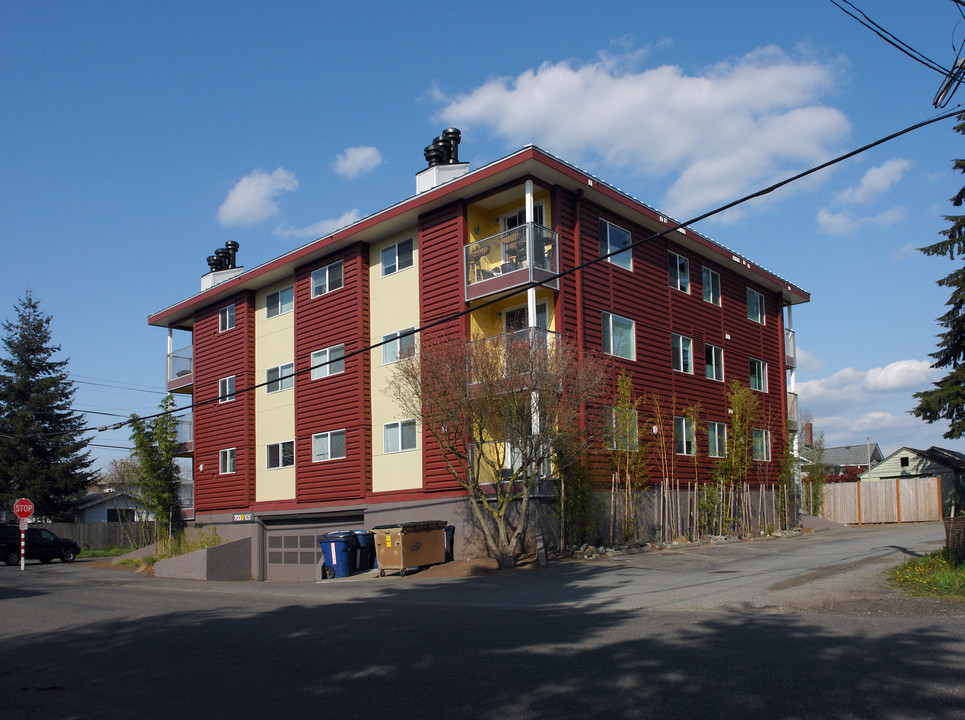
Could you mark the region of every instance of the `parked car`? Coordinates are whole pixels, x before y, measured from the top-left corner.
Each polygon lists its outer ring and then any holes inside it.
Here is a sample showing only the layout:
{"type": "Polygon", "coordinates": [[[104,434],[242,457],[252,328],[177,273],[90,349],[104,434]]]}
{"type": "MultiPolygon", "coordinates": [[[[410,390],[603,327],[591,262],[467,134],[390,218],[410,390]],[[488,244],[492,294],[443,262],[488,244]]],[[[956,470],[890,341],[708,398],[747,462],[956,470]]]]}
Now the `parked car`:
{"type": "MultiPolygon", "coordinates": [[[[50,530],[42,528],[28,528],[26,532],[26,548],[25,559],[38,559],[43,563],[48,563],[57,558],[66,563],[73,562],[80,550],[79,544],[72,539],[56,537],[50,530]]],[[[20,529],[15,526],[0,526],[0,556],[7,565],[15,565],[20,563],[20,529]]]]}

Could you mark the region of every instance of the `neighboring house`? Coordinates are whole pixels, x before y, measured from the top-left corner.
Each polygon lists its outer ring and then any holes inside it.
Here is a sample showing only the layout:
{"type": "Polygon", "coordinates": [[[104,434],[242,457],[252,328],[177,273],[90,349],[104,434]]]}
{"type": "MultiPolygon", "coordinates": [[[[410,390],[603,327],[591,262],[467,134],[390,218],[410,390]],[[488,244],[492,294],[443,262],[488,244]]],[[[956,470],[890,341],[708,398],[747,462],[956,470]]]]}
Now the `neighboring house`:
{"type": "Polygon", "coordinates": [[[261,579],[313,579],[319,532],[423,519],[443,519],[457,526],[457,549],[470,532],[464,492],[448,473],[436,445],[384,394],[395,360],[414,343],[399,334],[465,309],[472,313],[432,332],[453,331],[465,338],[495,336],[532,327],[532,333],[559,334],[613,356],[617,366],[634,372],[635,393],[657,392],[665,412],[675,417],[676,477],[685,486],[694,479],[694,454],[703,480],[711,477],[712,466],[724,453],[728,420],[726,385],[734,378],[752,387],[762,407],[753,442],[752,485],[777,482],[786,430],[796,431],[796,397],[793,393],[794,343],[789,306],[809,301],[809,293],[690,229],[675,229],[672,219],[533,145],[474,171],[457,159],[458,132],[448,132],[425,151],[429,167],[416,175],[416,195],[248,271],[236,266],[237,243],[229,243],[209,258],[200,293],[150,316],[149,324],[168,329],[168,389],[193,395],[192,441],[182,451],[193,460],[195,522],[216,525],[222,538],[253,538],[252,576],[261,579]],[[684,407],[699,401],[707,423],[696,432],[684,416],[684,407]],[[610,258],[559,278],[554,275],[613,252],[610,258]],[[177,350],[179,333],[190,332],[189,347],[177,350]]]}
{"type": "Polygon", "coordinates": [[[868,469],[869,456],[870,454],[871,467],[885,459],[877,443],[871,444],[852,445],[824,448],[822,460],[831,476],[841,475],[852,476],[851,480],[868,469]]]}
{"type": "Polygon", "coordinates": [[[145,517],[145,510],[141,504],[127,493],[122,491],[116,492],[98,492],[90,493],[81,498],[77,506],[77,513],[80,522],[90,523],[97,522],[131,522],[139,518],[146,519],[152,519],[149,514],[145,517]]]}
{"type": "Polygon", "coordinates": [[[902,478],[938,478],[942,500],[942,515],[946,517],[950,515],[954,506],[956,514],[961,514],[963,501],[965,501],[965,454],[933,446],[925,450],[903,447],[860,475],[861,482],[902,478]]]}

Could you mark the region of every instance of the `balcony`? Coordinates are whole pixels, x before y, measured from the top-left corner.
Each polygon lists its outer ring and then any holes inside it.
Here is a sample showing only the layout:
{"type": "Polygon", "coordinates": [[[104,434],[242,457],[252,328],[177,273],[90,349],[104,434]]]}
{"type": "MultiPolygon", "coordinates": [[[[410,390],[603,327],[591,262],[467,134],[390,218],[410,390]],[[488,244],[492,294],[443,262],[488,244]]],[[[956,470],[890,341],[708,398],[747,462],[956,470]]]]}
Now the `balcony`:
{"type": "Polygon", "coordinates": [[[796,432],[799,426],[798,413],[798,393],[788,392],[787,396],[788,422],[788,430],[791,432],[796,432]]]}
{"type": "Polygon", "coordinates": [[[473,374],[479,376],[471,380],[473,385],[512,375],[530,375],[548,367],[549,360],[557,350],[559,334],[542,328],[530,327],[514,332],[482,339],[470,343],[471,347],[481,348],[481,352],[470,351],[470,362],[473,366],[473,374]]]}
{"type": "Polygon", "coordinates": [[[193,416],[189,414],[177,417],[176,432],[176,439],[177,447],[176,456],[181,457],[193,457],[193,416]]]}
{"type": "Polygon", "coordinates": [[[193,392],[193,345],[174,351],[167,355],[167,386],[168,392],[189,394],[193,392]]]}
{"type": "Polygon", "coordinates": [[[466,300],[471,301],[532,282],[540,283],[558,290],[558,281],[554,276],[558,271],[557,234],[548,228],[532,223],[526,223],[517,227],[465,246],[466,289],[466,300]]]}
{"type": "Polygon", "coordinates": [[[796,368],[797,364],[796,359],[796,348],[795,331],[790,329],[785,329],[785,365],[787,369],[796,368]]]}

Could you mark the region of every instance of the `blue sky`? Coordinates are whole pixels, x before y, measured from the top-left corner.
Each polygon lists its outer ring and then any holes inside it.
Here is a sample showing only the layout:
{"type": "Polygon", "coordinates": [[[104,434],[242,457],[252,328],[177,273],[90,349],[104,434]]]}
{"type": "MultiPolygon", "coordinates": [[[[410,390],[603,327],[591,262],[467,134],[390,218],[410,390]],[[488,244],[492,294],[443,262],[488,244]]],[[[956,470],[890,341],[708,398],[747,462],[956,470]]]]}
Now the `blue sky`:
{"type": "MultiPolygon", "coordinates": [[[[485,10],[442,3],[404,3],[4,2],[0,8],[0,318],[12,319],[14,304],[29,288],[53,318],[53,331],[78,385],[76,404],[96,426],[156,407],[162,397],[166,332],[146,326],[147,315],[197,292],[207,255],[230,239],[240,243],[239,264],[250,267],[412,195],[424,148],[446,125],[463,129],[460,156],[475,168],[532,142],[682,221],[935,114],[931,101],[943,78],[894,49],[825,0],[797,3],[488,3],[485,10]]],[[[950,119],[912,133],[746,206],[698,224],[697,229],[812,293],[812,302],[793,310],[801,360],[797,389],[829,446],[877,442],[887,454],[901,446],[965,449],[965,441],[943,440],[944,428],[909,417],[913,394],[938,377],[928,366],[947,292],[935,285],[954,265],[914,251],[938,238],[951,197],[965,182],[950,166],[964,146],[950,119]]],[[[965,35],[965,24],[951,0],[857,3],[871,18],[941,65],[949,66],[965,35]]],[[[124,430],[97,434],[99,445],[130,445],[124,430]]],[[[126,452],[95,447],[99,466],[126,452]]]]}

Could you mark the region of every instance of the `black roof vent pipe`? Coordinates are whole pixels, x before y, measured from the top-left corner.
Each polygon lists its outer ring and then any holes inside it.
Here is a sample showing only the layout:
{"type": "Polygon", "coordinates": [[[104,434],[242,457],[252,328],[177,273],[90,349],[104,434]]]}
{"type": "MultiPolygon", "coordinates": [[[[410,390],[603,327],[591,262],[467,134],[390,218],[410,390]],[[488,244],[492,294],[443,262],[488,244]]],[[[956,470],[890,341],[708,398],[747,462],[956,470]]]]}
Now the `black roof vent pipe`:
{"type": "Polygon", "coordinates": [[[218,270],[220,261],[215,255],[209,255],[206,260],[211,272],[214,272],[218,270]]]}
{"type": "Polygon", "coordinates": [[[458,148],[461,138],[461,132],[455,128],[448,128],[439,136],[433,140],[432,144],[425,148],[424,153],[426,159],[430,167],[445,164],[458,164],[458,148]]]}
{"type": "Polygon", "coordinates": [[[461,132],[456,128],[450,127],[443,131],[442,136],[449,146],[449,164],[458,164],[458,148],[461,138],[461,132]]]}
{"type": "Polygon", "coordinates": [[[240,246],[238,242],[234,241],[227,241],[224,246],[228,252],[228,269],[232,269],[236,268],[236,264],[237,252],[240,246]]]}

